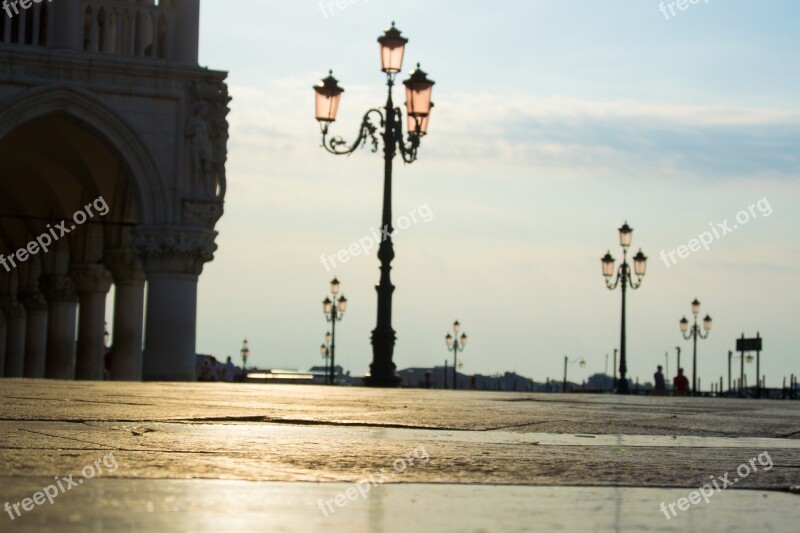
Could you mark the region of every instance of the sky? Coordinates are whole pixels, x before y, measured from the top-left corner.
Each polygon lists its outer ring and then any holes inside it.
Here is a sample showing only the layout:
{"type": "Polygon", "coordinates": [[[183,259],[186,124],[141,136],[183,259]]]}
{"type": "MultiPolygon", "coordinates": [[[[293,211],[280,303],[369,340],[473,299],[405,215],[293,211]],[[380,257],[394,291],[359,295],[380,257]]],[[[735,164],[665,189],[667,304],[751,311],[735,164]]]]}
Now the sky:
{"type": "MultiPolygon", "coordinates": [[[[320,305],[335,274],[350,304],[336,331],[337,363],[362,376],[371,361],[370,331],[375,327],[378,263],[374,249],[331,268],[320,261],[368,236],[380,225],[383,157],[365,148],[348,157],[330,155],[320,147],[320,131],[313,114],[313,85],[331,69],[346,90],[332,132],[352,141],[365,111],[385,103],[385,80],[379,64],[377,38],[392,20],[408,39],[403,76],[418,62],[435,82],[430,130],[413,165],[395,161],[394,217],[417,215],[395,238],[393,326],[398,334],[394,360],[398,368],[439,366],[450,359],[443,337],[458,318],[470,342],[459,358],[466,374],[514,371],[539,381],[562,378],[564,357],[586,359],[586,368],[570,367],[570,379],[579,381],[606,369],[619,342],[621,293],[606,289],[599,262],[607,250],[621,259],[617,229],[626,219],[634,229],[632,254],[640,248],[650,257],[641,289],[628,292],[628,376],[647,382],[668,353],[669,375],[675,375],[675,347],[682,347],[682,366],[690,369],[691,343],[682,339],[678,323],[696,296],[715,322],[709,337],[698,344],[698,376],[704,389],[727,374],[727,354],[741,334],[764,337],[761,370],[771,387],[799,368],[797,331],[800,254],[800,69],[800,5],[790,1],[701,1],[682,10],[652,0],[592,1],[339,0],[203,0],[201,18],[200,63],[227,72],[231,103],[226,213],[218,225],[218,253],[200,277],[197,352],[237,358],[243,337],[249,339],[253,367],[306,369],[322,362],[318,349],[328,328],[320,305]]],[[[747,365],[748,383],[754,383],[755,365],[747,365]]],[[[404,94],[395,88],[395,102],[402,105],[404,94]]]]}

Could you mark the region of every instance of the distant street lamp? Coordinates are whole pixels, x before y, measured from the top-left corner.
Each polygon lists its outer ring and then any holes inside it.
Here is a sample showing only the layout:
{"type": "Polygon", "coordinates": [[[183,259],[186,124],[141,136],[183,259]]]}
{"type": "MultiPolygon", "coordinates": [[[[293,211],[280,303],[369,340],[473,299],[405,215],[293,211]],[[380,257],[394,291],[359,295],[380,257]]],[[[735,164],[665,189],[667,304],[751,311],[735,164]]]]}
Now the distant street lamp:
{"type": "Polygon", "coordinates": [[[700,302],[695,298],[691,305],[691,309],[694,316],[694,324],[690,327],[689,322],[684,315],[680,322],[680,329],[683,335],[686,340],[693,339],[693,376],[692,395],[695,395],[697,391],[697,338],[703,339],[707,338],[712,326],[712,319],[708,314],[703,320],[703,327],[705,334],[701,331],[697,321],[700,308],[700,302]]]}
{"type": "Polygon", "coordinates": [[[340,289],[340,283],[335,276],[330,285],[331,297],[326,297],[323,303],[323,310],[327,322],[331,323],[330,359],[329,376],[329,384],[335,384],[334,372],[335,366],[335,326],[337,321],[341,321],[347,305],[347,299],[343,296],[338,296],[340,289]]]}
{"type": "Polygon", "coordinates": [[[380,281],[376,288],[378,296],[377,324],[372,333],[373,360],[365,384],[369,386],[397,387],[402,380],[396,375],[396,366],[392,360],[396,336],[391,324],[393,287],[390,277],[391,263],[395,255],[392,242],[392,206],[391,201],[393,161],[398,152],[405,163],[413,163],[417,158],[417,152],[421,139],[427,132],[432,107],[431,96],[434,83],[418,66],[405,81],[408,137],[404,140],[401,108],[393,106],[392,93],[396,75],[401,71],[405,45],[408,41],[393,24],[378,40],[380,46],[381,70],[387,75],[388,97],[383,109],[372,108],[364,116],[356,139],[350,147],[339,135],[328,138],[329,126],[335,121],[343,89],[338,84],[332,73],[315,86],[316,96],[316,117],[322,128],[322,146],[329,152],[336,155],[349,155],[369,141],[373,152],[377,152],[379,147],[379,127],[383,143],[384,165],[384,183],[381,226],[384,237],[379,246],[378,257],[380,261],[380,281]]]}
{"type": "Polygon", "coordinates": [[[331,332],[326,332],[325,338],[325,342],[320,346],[320,351],[325,363],[325,383],[330,384],[329,378],[330,374],[329,370],[328,361],[331,354],[331,346],[332,336],[331,332]]]}
{"type": "Polygon", "coordinates": [[[247,362],[249,355],[249,345],[247,339],[244,339],[240,353],[243,363],[243,368],[242,366],[243,374],[243,378],[246,378],[247,372],[247,362]]]}
{"type": "Polygon", "coordinates": [[[458,366],[457,359],[457,354],[464,351],[468,339],[465,333],[461,334],[460,339],[457,334],[460,332],[460,323],[456,320],[453,325],[453,329],[454,335],[447,334],[445,338],[448,350],[453,352],[454,356],[453,371],[453,390],[457,389],[457,370],[458,366]]]}
{"type": "Polygon", "coordinates": [[[631,243],[633,230],[626,222],[619,230],[620,244],[623,250],[623,262],[620,264],[615,282],[611,282],[615,267],[615,259],[611,256],[610,251],[601,259],[603,275],[610,290],[614,290],[621,285],[622,296],[621,319],[619,380],[617,384],[617,394],[630,394],[630,389],[626,375],[627,371],[626,348],[626,292],[629,285],[632,290],[638,289],[646,272],[646,266],[647,258],[640,249],[633,258],[634,264],[634,272],[637,277],[637,282],[633,281],[630,271],[630,267],[627,261],[627,250],[631,243]]]}
{"type": "MultiPolygon", "coordinates": [[[[749,364],[753,362],[754,358],[751,354],[744,355],[740,354],[735,356],[735,358],[740,358],[740,389],[744,390],[743,389],[744,385],[744,364],[745,362],[749,364]]],[[[728,378],[729,392],[733,391],[731,380],[731,364],[732,358],[734,358],[732,351],[728,351],[728,378]]]]}
{"type": "Polygon", "coordinates": [[[585,360],[581,357],[573,360],[569,360],[568,356],[564,356],[564,374],[563,387],[562,392],[567,393],[567,372],[568,366],[571,366],[575,364],[579,364],[580,368],[585,368],[586,364],[585,360]]]}

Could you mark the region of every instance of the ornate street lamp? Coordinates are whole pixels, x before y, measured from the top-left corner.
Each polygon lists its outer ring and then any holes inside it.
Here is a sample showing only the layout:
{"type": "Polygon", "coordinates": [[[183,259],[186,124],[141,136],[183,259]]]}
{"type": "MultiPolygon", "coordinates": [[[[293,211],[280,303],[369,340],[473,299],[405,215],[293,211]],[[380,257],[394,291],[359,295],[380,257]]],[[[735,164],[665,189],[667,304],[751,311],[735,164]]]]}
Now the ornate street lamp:
{"type": "Polygon", "coordinates": [[[377,315],[377,324],[371,335],[373,354],[369,375],[365,377],[365,384],[372,386],[398,386],[402,380],[396,375],[396,367],[393,361],[393,353],[396,335],[391,323],[393,286],[390,277],[391,263],[394,257],[391,235],[393,230],[391,197],[393,160],[398,153],[406,164],[417,160],[417,152],[421,138],[427,133],[432,106],[431,95],[434,83],[418,65],[406,81],[407,139],[403,134],[403,119],[401,110],[393,104],[392,91],[397,73],[401,72],[405,46],[408,41],[393,24],[378,39],[382,72],[386,74],[388,90],[387,100],[384,107],[370,109],[364,115],[355,141],[349,145],[339,136],[328,137],[329,126],[336,120],[341,95],[344,91],[331,74],[314,87],[316,94],[316,117],[320,124],[322,132],[322,146],[329,152],[336,155],[348,155],[369,142],[374,153],[379,150],[379,137],[383,142],[384,166],[384,186],[382,208],[382,227],[386,236],[379,245],[378,258],[380,262],[380,280],[376,288],[378,298],[377,315]]]}
{"type": "Polygon", "coordinates": [[[466,334],[462,333],[459,339],[458,335],[460,331],[460,323],[456,320],[453,325],[453,331],[454,335],[447,334],[445,338],[448,351],[452,351],[454,355],[453,372],[453,390],[457,389],[457,371],[458,365],[457,358],[457,354],[465,349],[468,339],[466,334]]]}
{"type": "Polygon", "coordinates": [[[627,251],[632,241],[633,229],[625,222],[623,226],[619,228],[620,245],[623,250],[623,262],[618,268],[616,280],[612,283],[611,279],[615,270],[615,259],[611,256],[610,251],[601,259],[602,273],[610,290],[614,290],[621,285],[622,298],[620,344],[619,380],[615,377],[618,394],[631,394],[626,376],[627,371],[626,348],[626,292],[629,285],[632,290],[638,289],[646,272],[647,258],[640,249],[633,258],[634,266],[634,272],[638,281],[633,281],[627,259],[627,251]]]}
{"type": "Polygon", "coordinates": [[[689,322],[685,316],[679,322],[681,332],[686,340],[693,339],[693,368],[692,395],[696,395],[697,383],[697,338],[703,339],[707,338],[709,333],[712,328],[712,319],[708,314],[703,320],[703,327],[705,334],[700,330],[698,323],[698,316],[700,309],[700,303],[696,298],[691,304],[691,309],[694,316],[694,324],[690,326],[689,322]]]}
{"type": "Polygon", "coordinates": [[[335,379],[334,375],[335,367],[335,326],[337,321],[341,321],[347,306],[347,300],[343,295],[339,297],[340,283],[336,277],[330,283],[331,297],[326,297],[323,303],[323,311],[326,317],[326,321],[332,324],[331,329],[330,340],[326,334],[326,341],[329,340],[330,362],[328,384],[335,385],[335,379]]]}
{"type": "Polygon", "coordinates": [[[580,368],[585,368],[586,364],[585,360],[581,357],[573,360],[569,360],[568,356],[564,356],[564,376],[562,392],[567,393],[567,372],[568,366],[571,366],[575,364],[579,364],[580,368]]]}
{"type": "Polygon", "coordinates": [[[243,373],[243,377],[246,378],[247,372],[247,362],[249,355],[249,345],[247,339],[244,339],[240,353],[243,363],[243,368],[242,366],[243,373]]]}

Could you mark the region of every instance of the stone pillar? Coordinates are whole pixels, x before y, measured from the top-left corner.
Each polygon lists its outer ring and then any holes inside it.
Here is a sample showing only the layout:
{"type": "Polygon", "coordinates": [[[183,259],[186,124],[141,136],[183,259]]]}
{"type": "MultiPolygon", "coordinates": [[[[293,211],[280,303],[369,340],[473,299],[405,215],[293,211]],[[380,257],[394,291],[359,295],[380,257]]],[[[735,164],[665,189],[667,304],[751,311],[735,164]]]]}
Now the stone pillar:
{"type": "Polygon", "coordinates": [[[105,327],[105,306],[107,294],[111,286],[112,280],[110,273],[101,265],[97,264],[75,266],[70,274],[78,293],[80,309],[79,314],[77,356],[75,378],[79,380],[103,380],[105,351],[104,337],[105,327]]]}
{"type": "Polygon", "coordinates": [[[148,284],[148,294],[143,372],[143,380],[166,381],[195,381],[195,361],[197,281],[204,263],[213,259],[217,232],[198,228],[156,227],[145,227],[134,229],[134,249],[141,257],[148,284]]]}
{"type": "Polygon", "coordinates": [[[114,320],[110,367],[110,379],[120,381],[141,381],[142,377],[143,352],[142,348],[143,332],[144,291],[145,276],[140,262],[134,252],[126,247],[107,251],[106,264],[113,276],[115,287],[114,320]]]}
{"type": "Polygon", "coordinates": [[[5,314],[7,326],[5,360],[5,369],[4,374],[6,378],[24,377],[26,328],[26,315],[24,306],[19,303],[17,296],[18,274],[17,270],[13,270],[2,278],[2,310],[5,314]]]}
{"type": "Polygon", "coordinates": [[[48,324],[47,343],[48,351],[45,368],[45,377],[52,379],[59,379],[70,380],[75,378],[75,355],[76,351],[75,332],[78,299],[74,284],[67,276],[59,275],[46,276],[44,283],[44,292],[48,305],[48,324]]]}
{"type": "Polygon", "coordinates": [[[175,62],[197,65],[198,61],[200,13],[200,2],[193,0],[173,0],[172,8],[175,12],[171,20],[175,27],[171,29],[174,36],[172,55],[171,59],[175,62]]]}
{"type": "Polygon", "coordinates": [[[24,376],[25,356],[26,324],[26,314],[24,306],[18,302],[15,295],[13,299],[9,298],[3,303],[3,312],[5,313],[7,325],[6,345],[5,376],[8,378],[24,376]]]}
{"type": "MultiPolygon", "coordinates": [[[[56,49],[79,51],[83,50],[84,13],[82,10],[82,2],[69,1],[65,2],[57,1],[48,4],[49,14],[48,21],[51,27],[49,34],[52,36],[52,41],[49,46],[56,49]]],[[[95,17],[98,15],[94,13],[95,17]]]]}
{"type": "Polygon", "coordinates": [[[48,311],[48,305],[43,295],[37,287],[29,287],[22,290],[20,294],[20,299],[25,308],[27,316],[25,365],[24,370],[25,377],[41,379],[45,377],[45,366],[47,351],[48,311]]]}
{"type": "Polygon", "coordinates": [[[7,324],[4,312],[0,308],[0,378],[4,377],[5,369],[5,356],[6,342],[7,324]]]}
{"type": "Polygon", "coordinates": [[[40,256],[33,256],[28,262],[21,266],[20,274],[21,278],[21,287],[18,294],[19,300],[25,308],[27,316],[25,365],[24,372],[25,377],[41,379],[45,377],[45,365],[47,350],[47,334],[48,312],[47,303],[39,288],[42,266],[40,256]]]}

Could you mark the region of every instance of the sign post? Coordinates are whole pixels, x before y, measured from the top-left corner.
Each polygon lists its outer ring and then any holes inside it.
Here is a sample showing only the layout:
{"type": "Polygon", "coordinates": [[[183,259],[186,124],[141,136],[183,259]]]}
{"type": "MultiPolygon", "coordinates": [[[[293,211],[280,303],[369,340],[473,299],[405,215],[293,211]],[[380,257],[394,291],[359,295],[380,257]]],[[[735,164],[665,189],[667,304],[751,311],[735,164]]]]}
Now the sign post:
{"type": "Polygon", "coordinates": [[[759,332],[755,338],[745,338],[744,333],[742,335],[736,342],[736,350],[740,352],[741,359],[740,370],[740,388],[744,394],[744,364],[745,352],[756,351],[756,395],[759,399],[761,395],[760,358],[760,352],[762,349],[762,339],[759,332]]]}

